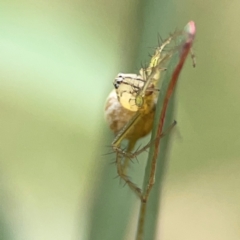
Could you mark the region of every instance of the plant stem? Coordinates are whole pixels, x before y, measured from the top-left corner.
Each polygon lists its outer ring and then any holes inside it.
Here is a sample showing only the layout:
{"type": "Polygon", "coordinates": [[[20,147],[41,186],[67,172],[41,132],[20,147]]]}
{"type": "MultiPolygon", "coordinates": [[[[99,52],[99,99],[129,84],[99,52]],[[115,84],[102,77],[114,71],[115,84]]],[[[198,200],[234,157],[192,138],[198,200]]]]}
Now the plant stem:
{"type": "MultiPolygon", "coordinates": [[[[178,50],[174,54],[171,59],[167,68],[167,71],[163,81],[163,84],[159,95],[155,117],[154,124],[151,141],[155,141],[153,145],[151,146],[147,163],[144,180],[143,187],[143,195],[141,203],[140,210],[136,240],[144,240],[144,228],[146,220],[147,206],[148,200],[153,186],[155,182],[155,177],[157,165],[157,160],[162,161],[161,168],[162,166],[161,172],[160,181],[162,181],[164,173],[165,167],[166,159],[159,159],[159,152],[161,136],[163,129],[165,121],[166,114],[169,102],[174,90],[181,71],[187,56],[189,53],[194,39],[195,33],[195,26],[194,22],[189,22],[184,29],[182,36],[179,39],[180,42],[178,50]]],[[[156,205],[156,212],[158,208],[156,205]]],[[[158,190],[161,192],[161,189],[158,190]]],[[[149,239],[149,236],[146,238],[149,239]]]]}

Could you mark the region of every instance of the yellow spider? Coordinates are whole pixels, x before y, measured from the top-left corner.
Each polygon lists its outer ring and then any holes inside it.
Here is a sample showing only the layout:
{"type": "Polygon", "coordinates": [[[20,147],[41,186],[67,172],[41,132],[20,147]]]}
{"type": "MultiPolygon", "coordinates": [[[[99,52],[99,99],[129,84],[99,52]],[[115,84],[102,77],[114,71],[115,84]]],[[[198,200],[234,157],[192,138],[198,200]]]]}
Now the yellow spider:
{"type": "Polygon", "coordinates": [[[129,74],[119,73],[115,79],[113,84],[115,88],[109,95],[106,102],[105,111],[105,117],[111,129],[116,136],[112,143],[112,147],[117,156],[116,158],[117,170],[119,177],[124,180],[133,191],[141,198],[141,190],[135,184],[131,182],[126,174],[130,159],[135,157],[150,145],[148,145],[138,151],[132,153],[137,140],[147,135],[151,131],[155,112],[155,108],[158,96],[158,86],[161,73],[165,69],[165,65],[168,59],[172,56],[173,50],[164,52],[163,51],[166,46],[171,43],[178,33],[172,35],[159,46],[156,49],[154,54],[151,58],[149,66],[146,68],[141,68],[138,75],[136,74],[129,74]],[[128,139],[128,146],[126,150],[121,149],[121,144],[124,139],[128,139]]]}

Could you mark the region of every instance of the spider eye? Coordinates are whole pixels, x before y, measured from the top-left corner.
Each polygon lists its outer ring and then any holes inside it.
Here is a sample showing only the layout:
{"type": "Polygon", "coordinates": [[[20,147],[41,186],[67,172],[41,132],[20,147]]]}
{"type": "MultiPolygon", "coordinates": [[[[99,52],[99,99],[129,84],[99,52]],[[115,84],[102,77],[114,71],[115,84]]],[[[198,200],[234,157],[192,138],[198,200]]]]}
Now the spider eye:
{"type": "Polygon", "coordinates": [[[115,80],[113,84],[116,90],[117,89],[118,89],[120,85],[123,81],[123,80],[121,75],[118,75],[116,79],[115,77],[115,80]]]}
{"type": "Polygon", "coordinates": [[[113,84],[116,90],[117,89],[119,88],[119,83],[115,83],[113,84]]]}

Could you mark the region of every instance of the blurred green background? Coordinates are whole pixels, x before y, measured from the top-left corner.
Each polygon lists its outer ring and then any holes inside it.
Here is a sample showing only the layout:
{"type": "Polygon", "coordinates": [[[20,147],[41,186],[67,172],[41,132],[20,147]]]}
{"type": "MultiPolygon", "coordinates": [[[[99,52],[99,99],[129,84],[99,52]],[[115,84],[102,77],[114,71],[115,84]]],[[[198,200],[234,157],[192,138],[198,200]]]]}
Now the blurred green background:
{"type": "MultiPolygon", "coordinates": [[[[103,112],[105,99],[112,88],[112,81],[118,72],[137,72],[141,63],[148,60],[148,55],[157,44],[157,33],[164,38],[177,28],[181,29],[191,20],[196,21],[197,35],[194,48],[197,59],[197,67],[193,70],[190,59],[186,63],[178,85],[175,118],[179,124],[172,134],[172,145],[168,170],[165,181],[159,232],[156,239],[198,240],[202,239],[235,240],[240,239],[240,121],[239,65],[240,49],[239,40],[240,2],[236,0],[230,1],[159,0],[87,1],[63,0],[7,1],[1,0],[0,5],[0,185],[0,240],[23,240],[125,239],[134,239],[136,228],[138,205],[136,198],[127,188],[122,188],[118,181],[112,178],[117,175],[114,165],[109,164],[114,156],[103,156],[114,137],[104,121],[103,112]]],[[[145,167],[143,161],[132,168],[141,184],[141,176],[136,169],[145,167]]]]}

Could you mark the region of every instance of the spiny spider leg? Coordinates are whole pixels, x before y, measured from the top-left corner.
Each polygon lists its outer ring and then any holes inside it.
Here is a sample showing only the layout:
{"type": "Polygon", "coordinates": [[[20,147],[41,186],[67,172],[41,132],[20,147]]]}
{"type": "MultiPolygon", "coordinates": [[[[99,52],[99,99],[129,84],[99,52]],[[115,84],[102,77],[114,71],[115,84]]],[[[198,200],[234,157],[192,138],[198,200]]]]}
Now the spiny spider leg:
{"type": "MultiPolygon", "coordinates": [[[[124,180],[125,184],[127,184],[132,191],[142,200],[143,198],[142,191],[136,184],[132,182],[126,174],[126,171],[130,160],[134,158],[135,158],[141,153],[147,150],[156,140],[156,138],[154,141],[150,142],[146,145],[133,153],[131,153],[131,150],[134,148],[135,142],[130,143],[127,150],[122,152],[120,151],[116,152],[116,158],[117,172],[120,179],[124,180]],[[123,164],[122,162],[122,158],[124,158],[123,164]]],[[[166,132],[161,134],[160,138],[165,136],[176,124],[176,121],[174,121],[172,125],[168,128],[166,132]]]]}
{"type": "MultiPolygon", "coordinates": [[[[140,154],[148,149],[151,145],[155,143],[155,141],[159,138],[157,138],[152,141],[151,141],[143,147],[134,152],[122,151],[121,153],[119,150],[118,154],[121,154],[123,157],[131,159],[135,158],[140,154]]],[[[174,127],[177,123],[174,119],[174,122],[170,125],[166,131],[167,132],[163,132],[160,136],[160,138],[161,138],[167,135],[174,127]]]]}
{"type": "Polygon", "coordinates": [[[193,67],[196,67],[196,57],[192,48],[190,48],[190,52],[192,61],[193,67]]]}
{"type": "Polygon", "coordinates": [[[125,170],[122,164],[122,155],[118,153],[116,153],[116,158],[117,172],[119,176],[123,181],[124,179],[125,184],[127,184],[132,191],[141,199],[142,199],[142,191],[139,187],[138,188],[136,184],[132,182],[126,174],[124,170],[125,170]]]}

